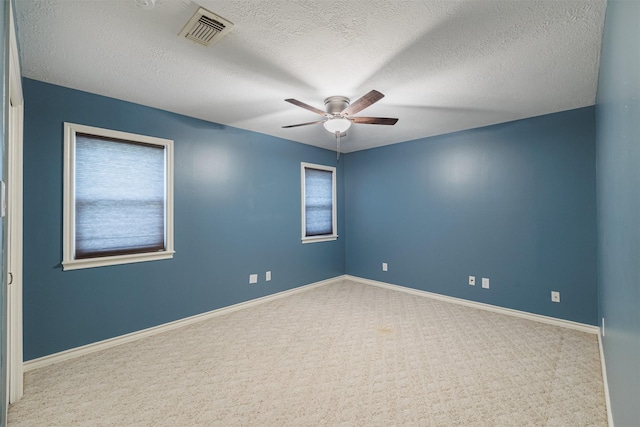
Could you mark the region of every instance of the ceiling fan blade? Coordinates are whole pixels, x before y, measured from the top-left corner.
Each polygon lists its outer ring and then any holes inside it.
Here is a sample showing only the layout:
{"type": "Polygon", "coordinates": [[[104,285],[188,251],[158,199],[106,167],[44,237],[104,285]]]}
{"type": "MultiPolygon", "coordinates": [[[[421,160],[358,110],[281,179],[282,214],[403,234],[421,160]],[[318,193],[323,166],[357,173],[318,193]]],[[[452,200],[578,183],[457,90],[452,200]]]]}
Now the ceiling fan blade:
{"type": "Polygon", "coordinates": [[[372,90],[351,104],[341,112],[342,114],[349,115],[355,114],[364,109],[370,106],[384,97],[384,95],[376,90],[372,90]]]}
{"type": "Polygon", "coordinates": [[[349,118],[353,123],[366,124],[389,125],[394,125],[398,120],[397,118],[393,118],[371,117],[351,117],[349,118]]]}
{"type": "Polygon", "coordinates": [[[281,127],[283,128],[290,128],[304,126],[316,124],[321,123],[322,123],[326,120],[322,120],[318,121],[310,122],[298,124],[283,126],[281,127]]]}
{"type": "Polygon", "coordinates": [[[304,103],[295,99],[285,99],[285,101],[315,113],[323,116],[327,116],[326,112],[314,107],[304,103]]]}

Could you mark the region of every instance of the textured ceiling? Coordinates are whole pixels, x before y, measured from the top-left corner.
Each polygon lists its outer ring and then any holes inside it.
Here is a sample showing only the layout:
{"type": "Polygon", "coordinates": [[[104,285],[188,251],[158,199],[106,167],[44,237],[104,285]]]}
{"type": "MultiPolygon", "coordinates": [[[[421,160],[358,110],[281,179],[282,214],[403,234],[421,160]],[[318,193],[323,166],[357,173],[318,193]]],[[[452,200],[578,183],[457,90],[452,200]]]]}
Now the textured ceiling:
{"type": "Polygon", "coordinates": [[[177,35],[199,6],[188,0],[156,0],[153,10],[138,8],[134,0],[16,0],[16,10],[23,76],[225,124],[335,150],[335,138],[320,125],[283,129],[283,125],[314,121],[322,117],[283,101],[291,97],[324,110],[324,98],[340,94],[354,100],[374,88],[387,96],[358,115],[400,118],[396,126],[353,125],[342,142],[342,151],[347,152],[592,105],[595,101],[605,0],[405,1],[352,0],[348,1],[289,0],[198,0],[199,4],[236,24],[228,35],[212,47],[203,47],[177,35]]]}

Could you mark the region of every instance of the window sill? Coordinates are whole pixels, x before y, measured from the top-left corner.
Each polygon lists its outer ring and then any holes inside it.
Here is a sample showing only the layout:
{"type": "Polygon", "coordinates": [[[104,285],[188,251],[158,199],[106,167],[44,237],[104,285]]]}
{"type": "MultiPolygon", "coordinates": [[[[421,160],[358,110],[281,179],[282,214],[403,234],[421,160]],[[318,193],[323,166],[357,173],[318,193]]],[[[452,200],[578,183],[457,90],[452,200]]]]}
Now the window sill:
{"type": "Polygon", "coordinates": [[[305,244],[310,243],[321,242],[332,241],[337,240],[338,236],[339,235],[327,235],[325,236],[304,237],[302,239],[302,243],[305,244]]]}
{"type": "Polygon", "coordinates": [[[106,257],[75,260],[66,260],[62,262],[63,268],[64,271],[115,265],[152,261],[173,258],[174,251],[162,251],[164,252],[144,253],[140,254],[122,255],[106,257]]]}

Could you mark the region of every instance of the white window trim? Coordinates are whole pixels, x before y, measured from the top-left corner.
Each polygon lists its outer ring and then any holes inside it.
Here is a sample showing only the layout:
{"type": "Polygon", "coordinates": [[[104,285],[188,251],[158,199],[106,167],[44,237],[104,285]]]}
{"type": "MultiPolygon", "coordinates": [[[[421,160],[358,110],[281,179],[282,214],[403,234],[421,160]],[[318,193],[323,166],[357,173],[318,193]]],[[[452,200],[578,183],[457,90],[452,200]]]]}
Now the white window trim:
{"type": "Polygon", "coordinates": [[[174,175],[173,164],[173,141],[159,138],[64,122],[64,190],[63,223],[63,271],[124,264],[173,258],[174,251],[173,224],[173,179],[174,175]],[[163,146],[165,150],[166,189],[165,250],[158,252],[131,254],[91,258],[74,260],[75,252],[75,140],[76,133],[82,133],[93,135],[163,146]]]}
{"type": "Polygon", "coordinates": [[[337,208],[336,185],[336,168],[334,167],[309,163],[301,162],[301,224],[302,242],[303,244],[310,243],[330,241],[336,240],[338,238],[337,229],[337,208]],[[332,197],[333,201],[332,206],[332,217],[333,233],[329,235],[313,236],[306,236],[305,193],[305,168],[315,169],[332,172],[332,197]]]}

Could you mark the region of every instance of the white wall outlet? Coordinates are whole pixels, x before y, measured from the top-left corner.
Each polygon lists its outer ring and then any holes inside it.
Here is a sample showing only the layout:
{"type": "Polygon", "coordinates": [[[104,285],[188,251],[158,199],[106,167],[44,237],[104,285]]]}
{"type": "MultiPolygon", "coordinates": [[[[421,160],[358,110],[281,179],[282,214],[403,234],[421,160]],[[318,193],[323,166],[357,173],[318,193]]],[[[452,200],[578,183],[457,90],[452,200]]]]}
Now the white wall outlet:
{"type": "Polygon", "coordinates": [[[271,279],[271,271],[267,271],[265,275],[265,279],[266,281],[270,281],[271,279]]]}
{"type": "Polygon", "coordinates": [[[386,271],[384,272],[388,271],[388,264],[386,263],[382,263],[382,271],[386,271]]]}
{"type": "Polygon", "coordinates": [[[560,292],[556,291],[551,291],[551,298],[552,302],[560,302],[560,292]]]}
{"type": "Polygon", "coordinates": [[[475,286],[475,276],[469,276],[469,279],[468,284],[472,286],[475,286]]]}
{"type": "Polygon", "coordinates": [[[601,334],[603,338],[605,335],[605,319],[603,316],[602,321],[602,323],[601,334]]]}
{"type": "Polygon", "coordinates": [[[487,289],[489,289],[489,278],[482,278],[482,288],[487,289]]]}
{"type": "Polygon", "coordinates": [[[258,282],[258,274],[250,274],[249,280],[249,284],[254,284],[258,282]]]}

